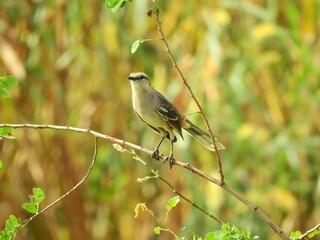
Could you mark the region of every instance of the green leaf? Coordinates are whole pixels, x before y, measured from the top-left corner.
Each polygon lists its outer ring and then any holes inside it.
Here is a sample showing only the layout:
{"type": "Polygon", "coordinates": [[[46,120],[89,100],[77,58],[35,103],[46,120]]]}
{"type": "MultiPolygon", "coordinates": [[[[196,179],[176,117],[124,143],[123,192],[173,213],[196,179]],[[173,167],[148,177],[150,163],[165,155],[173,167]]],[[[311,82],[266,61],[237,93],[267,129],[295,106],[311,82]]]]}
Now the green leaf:
{"type": "Polygon", "coordinates": [[[160,234],[161,230],[162,229],[158,226],[154,228],[154,233],[158,235],[160,234]]]}
{"type": "Polygon", "coordinates": [[[320,235],[320,230],[318,229],[308,234],[308,237],[311,238],[312,238],[317,235],[320,235]]]}
{"type": "Polygon", "coordinates": [[[230,233],[230,237],[232,237],[234,239],[240,239],[241,234],[237,231],[238,232],[232,232],[230,233]]]}
{"type": "Polygon", "coordinates": [[[223,232],[229,232],[231,229],[230,225],[228,224],[230,223],[226,223],[224,224],[223,224],[221,228],[223,232]]]}
{"type": "Polygon", "coordinates": [[[5,88],[0,88],[0,97],[7,98],[9,98],[11,95],[7,89],[5,88]]]}
{"type": "Polygon", "coordinates": [[[10,215],[9,219],[12,225],[14,225],[16,227],[20,226],[19,220],[13,215],[10,215]]]}
{"type": "Polygon", "coordinates": [[[210,232],[205,236],[205,240],[216,240],[216,238],[214,234],[214,232],[210,232]]]}
{"type": "Polygon", "coordinates": [[[45,195],[44,191],[40,188],[33,188],[33,193],[34,199],[37,204],[39,204],[45,199],[45,195]]]}
{"type": "Polygon", "coordinates": [[[22,208],[31,213],[35,214],[37,211],[37,207],[36,203],[32,203],[34,202],[30,203],[26,203],[22,204],[22,208]]]}
{"type": "Polygon", "coordinates": [[[18,80],[12,76],[3,76],[1,77],[0,78],[0,89],[5,88],[11,88],[17,86],[18,82],[18,80]]]}
{"type": "Polygon", "coordinates": [[[299,231],[294,231],[296,232],[291,232],[290,234],[290,238],[293,239],[301,236],[303,234],[299,231]]]}
{"type": "Polygon", "coordinates": [[[2,160],[0,160],[0,170],[1,170],[3,165],[2,160]]]}
{"type": "Polygon", "coordinates": [[[111,9],[112,12],[117,12],[120,8],[124,7],[128,0],[106,0],[106,6],[111,9]]]}
{"type": "Polygon", "coordinates": [[[1,129],[0,127],[0,136],[4,138],[11,139],[15,139],[14,135],[13,128],[6,127],[2,127],[1,129]]]}
{"type": "Polygon", "coordinates": [[[218,230],[219,231],[215,231],[214,234],[215,238],[219,239],[224,237],[226,234],[224,231],[218,230]]]}
{"type": "Polygon", "coordinates": [[[140,45],[140,43],[144,42],[140,40],[136,40],[132,45],[131,50],[131,54],[134,54],[136,52],[140,45]]]}
{"type": "Polygon", "coordinates": [[[9,219],[6,222],[4,230],[2,231],[0,236],[0,240],[9,240],[13,237],[15,237],[16,233],[18,230],[20,226],[19,220],[13,215],[10,215],[9,219]]]}
{"type": "Polygon", "coordinates": [[[173,208],[177,206],[176,205],[180,202],[180,197],[178,196],[176,196],[170,199],[169,200],[166,206],[167,211],[169,211],[173,208]]]}
{"type": "Polygon", "coordinates": [[[6,232],[10,233],[9,234],[13,233],[15,228],[14,227],[14,226],[11,222],[9,218],[6,222],[5,226],[6,232]]]}

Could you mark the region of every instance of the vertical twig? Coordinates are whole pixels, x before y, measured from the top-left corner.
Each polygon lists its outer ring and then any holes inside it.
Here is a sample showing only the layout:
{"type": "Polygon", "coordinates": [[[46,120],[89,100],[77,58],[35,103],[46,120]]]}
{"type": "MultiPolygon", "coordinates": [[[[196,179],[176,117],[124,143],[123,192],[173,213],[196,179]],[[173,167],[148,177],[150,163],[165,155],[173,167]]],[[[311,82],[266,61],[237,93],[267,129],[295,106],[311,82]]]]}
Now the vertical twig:
{"type": "Polygon", "coordinates": [[[221,159],[216,143],[216,138],[213,136],[211,128],[202,108],[199,102],[195,96],[190,86],[187,81],[182,72],[178,66],[175,60],[167,42],[162,29],[161,24],[159,17],[159,9],[158,7],[154,7],[155,14],[156,16],[156,20],[158,28],[158,30],[161,36],[161,40],[162,40],[166,48],[166,52],[168,53],[174,67],[175,67],[179,74],[183,83],[186,87],[191,95],[192,98],[196,104],[204,121],[212,141],[214,146],[215,151],[215,155],[217,159],[219,169],[220,179],[221,183],[224,184],[224,176],[223,172],[221,159]]]}

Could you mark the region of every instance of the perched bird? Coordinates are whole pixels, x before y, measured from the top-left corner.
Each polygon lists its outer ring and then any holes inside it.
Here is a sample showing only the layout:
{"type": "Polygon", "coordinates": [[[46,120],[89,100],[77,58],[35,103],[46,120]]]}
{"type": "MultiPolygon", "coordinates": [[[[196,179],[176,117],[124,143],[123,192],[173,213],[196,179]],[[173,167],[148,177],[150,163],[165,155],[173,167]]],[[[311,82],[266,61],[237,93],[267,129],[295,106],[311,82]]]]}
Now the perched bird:
{"type": "MultiPolygon", "coordinates": [[[[212,143],[210,135],[199,128],[189,121],[186,117],[179,113],[177,109],[160,93],[153,88],[147,74],[140,72],[135,73],[131,73],[128,78],[130,81],[132,92],[132,102],[134,111],[139,118],[155,131],[162,136],[160,140],[152,154],[152,157],[159,160],[159,148],[164,139],[167,138],[171,141],[171,145],[169,159],[170,169],[173,165],[173,143],[177,141],[174,131],[178,133],[183,138],[182,129],[186,130],[190,134],[202,143],[205,147],[211,151],[215,150],[213,143],[212,143]]],[[[224,149],[224,146],[216,140],[216,145],[218,149],[224,149]]]]}

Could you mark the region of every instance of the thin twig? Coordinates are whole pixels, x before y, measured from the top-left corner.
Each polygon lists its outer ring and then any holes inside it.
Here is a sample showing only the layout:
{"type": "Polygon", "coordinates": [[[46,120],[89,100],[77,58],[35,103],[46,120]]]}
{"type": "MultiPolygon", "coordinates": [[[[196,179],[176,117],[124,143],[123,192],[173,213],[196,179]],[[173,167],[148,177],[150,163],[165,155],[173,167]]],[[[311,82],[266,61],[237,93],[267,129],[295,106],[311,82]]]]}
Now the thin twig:
{"type": "Polygon", "coordinates": [[[95,163],[96,158],[97,154],[98,142],[98,137],[95,137],[94,155],[93,153],[93,155],[91,164],[87,172],[83,178],[73,187],[67,192],[50,204],[40,211],[38,212],[34,215],[27,219],[22,222],[20,228],[24,227],[27,224],[35,218],[41,214],[45,212],[56,204],[62,200],[67,196],[81,185],[89,175],[95,163]]]}
{"type": "Polygon", "coordinates": [[[313,228],[307,231],[299,237],[294,239],[295,240],[297,240],[310,239],[306,237],[312,232],[316,230],[320,230],[320,223],[313,228]]]}
{"type": "MultiPolygon", "coordinates": [[[[45,124],[0,124],[0,127],[22,128],[46,129],[60,130],[65,131],[71,131],[81,133],[88,133],[96,137],[103,139],[109,140],[115,143],[117,143],[121,145],[127,146],[131,148],[151,154],[153,152],[152,151],[148,149],[120,139],[116,138],[88,129],[74,127],[66,126],[55,125],[45,124]]],[[[161,158],[164,159],[164,155],[161,155],[161,158]]]]}
{"type": "Polygon", "coordinates": [[[152,175],[153,174],[160,180],[164,183],[170,188],[171,188],[174,193],[178,195],[184,200],[202,212],[206,215],[218,222],[219,224],[223,224],[223,221],[222,221],[218,218],[208,212],[203,208],[198,205],[189,199],[181,193],[170,183],[165,179],[159,175],[157,171],[156,171],[149,165],[144,161],[133,151],[125,151],[131,154],[133,154],[134,158],[140,162],[151,171],[152,175]]]}
{"type": "Polygon", "coordinates": [[[211,128],[202,108],[198,100],[195,96],[191,88],[183,74],[181,70],[177,64],[175,58],[174,58],[164,34],[162,29],[161,24],[159,17],[159,9],[155,7],[156,19],[155,17],[158,26],[158,30],[161,36],[161,38],[165,46],[167,52],[171,60],[174,67],[175,67],[179,74],[183,83],[186,87],[191,95],[192,98],[196,104],[204,121],[214,146],[215,151],[215,155],[217,159],[219,169],[220,179],[223,184],[224,182],[224,176],[223,172],[221,159],[217,146],[216,142],[216,138],[213,136],[211,128]]]}
{"type": "MultiPolygon", "coordinates": [[[[199,176],[221,187],[239,200],[247,206],[278,234],[281,238],[285,240],[289,240],[289,238],[282,230],[279,226],[278,226],[259,209],[248,200],[241,195],[223,182],[217,179],[210,176],[198,169],[192,166],[188,163],[184,163],[176,160],[174,160],[174,164],[178,166],[182,167],[199,176]]],[[[127,146],[134,149],[147,153],[151,155],[152,151],[141,146],[136,145],[132,143],[109,136],[104,134],[87,129],[73,127],[67,126],[47,125],[35,124],[0,124],[0,129],[1,127],[22,128],[45,129],[63,130],[68,131],[72,131],[82,133],[86,133],[96,136],[94,137],[105,139],[121,145],[127,146]]],[[[166,160],[166,156],[161,154],[160,157],[162,160],[166,160]]]]}
{"type": "Polygon", "coordinates": [[[251,210],[256,214],[267,224],[279,235],[282,239],[289,240],[289,237],[284,233],[282,229],[278,226],[265,214],[256,206],[225,183],[223,183],[215,178],[212,177],[208,175],[200,170],[196,168],[191,166],[189,163],[185,163],[176,161],[175,165],[185,168],[203,178],[221,187],[247,206],[251,210]]]}

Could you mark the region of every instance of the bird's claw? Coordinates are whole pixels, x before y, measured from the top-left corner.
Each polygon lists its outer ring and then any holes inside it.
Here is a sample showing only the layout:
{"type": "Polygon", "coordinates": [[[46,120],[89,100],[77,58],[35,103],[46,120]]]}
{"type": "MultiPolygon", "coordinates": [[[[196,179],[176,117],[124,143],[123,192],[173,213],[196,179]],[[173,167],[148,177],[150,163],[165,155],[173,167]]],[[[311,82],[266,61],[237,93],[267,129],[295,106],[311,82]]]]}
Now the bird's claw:
{"type": "Polygon", "coordinates": [[[174,164],[173,161],[173,156],[171,153],[168,158],[170,168],[171,170],[174,164]]]}
{"type": "MultiPolygon", "coordinates": [[[[171,170],[174,164],[174,162],[173,155],[171,154],[162,161],[164,162],[168,160],[170,168],[171,170]]],[[[157,149],[153,151],[151,155],[151,157],[157,160],[160,160],[159,150],[157,149]]]]}
{"type": "Polygon", "coordinates": [[[159,154],[159,150],[157,149],[153,151],[151,155],[152,157],[153,158],[157,160],[161,159],[160,158],[159,154]]]}

